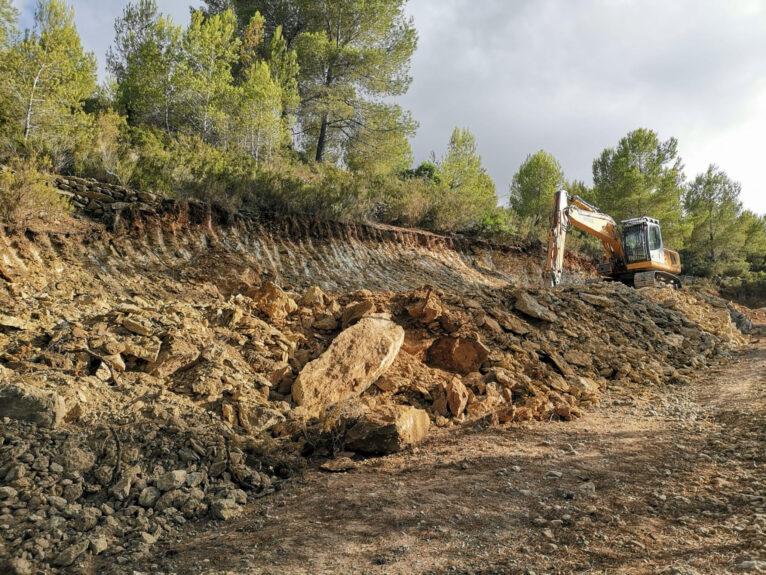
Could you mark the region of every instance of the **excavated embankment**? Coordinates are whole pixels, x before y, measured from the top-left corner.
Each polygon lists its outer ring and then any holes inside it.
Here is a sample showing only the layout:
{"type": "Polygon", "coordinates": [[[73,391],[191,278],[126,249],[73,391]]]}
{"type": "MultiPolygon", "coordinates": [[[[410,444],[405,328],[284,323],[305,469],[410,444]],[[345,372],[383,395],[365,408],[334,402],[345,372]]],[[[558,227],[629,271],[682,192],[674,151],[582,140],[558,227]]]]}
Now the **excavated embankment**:
{"type": "Polygon", "coordinates": [[[229,519],[239,514],[245,501],[271,493],[309,461],[343,455],[324,464],[327,469],[342,469],[350,457],[393,452],[424,440],[433,425],[445,428],[480,419],[497,423],[580,417],[607,387],[638,390],[645,386],[682,385],[700,368],[727,355],[743,341],[726,310],[691,292],[640,290],[606,284],[536,290],[542,257],[539,248],[514,249],[379,226],[350,226],[302,217],[230,215],[205,206],[136,194],[68,181],[74,204],[89,217],[68,218],[55,225],[7,229],[0,236],[0,475],[0,557],[7,572],[83,570],[94,554],[113,555],[119,564],[195,518],[229,519]]]}

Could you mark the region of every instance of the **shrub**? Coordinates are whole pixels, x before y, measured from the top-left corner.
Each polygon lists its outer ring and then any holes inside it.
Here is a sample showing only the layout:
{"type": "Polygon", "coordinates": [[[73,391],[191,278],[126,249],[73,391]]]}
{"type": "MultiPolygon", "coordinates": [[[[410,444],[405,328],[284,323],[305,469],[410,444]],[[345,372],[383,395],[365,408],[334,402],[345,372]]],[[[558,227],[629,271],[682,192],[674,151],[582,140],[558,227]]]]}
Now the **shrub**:
{"type": "Polygon", "coordinates": [[[45,176],[39,171],[35,159],[24,159],[15,157],[10,159],[9,165],[4,167],[0,168],[0,221],[19,223],[34,218],[55,218],[67,210],[67,203],[50,184],[45,176]]]}

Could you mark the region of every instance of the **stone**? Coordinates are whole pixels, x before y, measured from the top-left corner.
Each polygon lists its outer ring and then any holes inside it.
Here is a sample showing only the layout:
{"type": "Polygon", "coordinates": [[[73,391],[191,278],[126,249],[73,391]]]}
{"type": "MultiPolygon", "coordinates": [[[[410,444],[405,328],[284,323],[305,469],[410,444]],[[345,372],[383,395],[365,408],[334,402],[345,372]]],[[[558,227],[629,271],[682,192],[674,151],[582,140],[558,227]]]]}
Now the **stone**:
{"type": "Polygon", "coordinates": [[[438,338],[429,348],[426,354],[426,361],[436,367],[464,374],[478,371],[480,367],[489,357],[489,349],[478,341],[473,339],[450,337],[438,338]]]}
{"type": "Polygon", "coordinates": [[[246,294],[254,300],[256,308],[270,318],[280,320],[285,318],[298,309],[298,306],[292,298],[274,283],[269,281],[264,283],[258,290],[251,290],[246,294]]]}
{"type": "Polygon", "coordinates": [[[20,557],[18,557],[9,559],[7,563],[0,563],[0,568],[7,569],[7,571],[3,570],[3,573],[7,573],[9,575],[32,575],[37,572],[32,562],[20,557]]]}
{"type": "Polygon", "coordinates": [[[375,303],[369,300],[365,300],[357,303],[350,304],[344,308],[342,316],[342,327],[345,329],[367,315],[375,312],[375,303]]]}
{"type": "Polygon", "coordinates": [[[42,427],[53,427],[59,425],[67,414],[65,399],[53,392],[49,392],[26,385],[17,385],[13,383],[0,383],[0,417],[8,417],[12,419],[34,423],[42,427]]]}
{"type": "Polygon", "coordinates": [[[153,335],[154,331],[149,321],[138,316],[128,316],[123,319],[122,324],[127,330],[135,334],[145,336],[149,336],[153,335]]]}
{"type": "Polygon", "coordinates": [[[570,391],[575,397],[585,401],[594,401],[598,399],[599,395],[599,387],[596,382],[589,378],[580,376],[569,377],[567,381],[569,385],[570,391]]]}
{"type": "Polygon", "coordinates": [[[160,491],[169,491],[181,487],[185,484],[187,476],[186,470],[175,470],[164,474],[156,480],[155,485],[160,491]]]}
{"type": "Polygon", "coordinates": [[[347,448],[356,452],[372,454],[385,454],[400,451],[405,448],[423,441],[427,435],[430,424],[430,420],[426,412],[411,406],[393,405],[387,405],[365,415],[347,432],[345,439],[347,448]]]}
{"type": "Polygon", "coordinates": [[[515,308],[530,317],[549,322],[553,322],[557,320],[557,316],[547,308],[541,304],[529,294],[519,290],[516,294],[515,308]]]}
{"type": "Polygon", "coordinates": [[[325,293],[317,286],[310,286],[301,298],[299,302],[301,306],[308,307],[322,307],[325,303],[325,293]]]}
{"type": "Polygon", "coordinates": [[[357,396],[365,391],[391,366],[399,351],[404,340],[404,329],[391,321],[378,318],[363,318],[359,322],[340,333],[332,342],[326,351],[317,358],[304,366],[292,386],[292,396],[297,405],[303,407],[307,417],[317,416],[329,405],[357,396]]]}
{"type": "Polygon", "coordinates": [[[138,500],[138,504],[146,508],[151,508],[155,505],[161,494],[160,490],[156,487],[152,486],[148,486],[142,490],[139,496],[138,500]]]}
{"type": "Polygon", "coordinates": [[[67,546],[64,550],[55,557],[52,562],[53,566],[66,567],[71,565],[89,548],[90,543],[87,539],[67,546]]]}
{"type": "Polygon", "coordinates": [[[98,509],[90,507],[89,508],[85,508],[78,514],[75,517],[72,524],[75,530],[82,532],[89,531],[97,525],[99,517],[103,514],[98,509]]]}
{"type": "Polygon", "coordinates": [[[428,324],[438,319],[443,314],[443,308],[437,297],[429,290],[425,298],[414,303],[406,308],[410,316],[424,324],[428,324]]]}
{"type": "Polygon", "coordinates": [[[17,494],[17,490],[11,487],[7,486],[2,486],[4,487],[0,487],[0,500],[11,499],[15,498],[17,494]]]}
{"type": "Polygon", "coordinates": [[[350,457],[339,457],[339,458],[328,461],[321,465],[320,469],[324,471],[335,472],[342,472],[351,470],[356,468],[356,465],[350,457]]]}
{"type": "Polygon", "coordinates": [[[241,514],[242,510],[241,508],[234,499],[226,498],[221,498],[213,501],[210,506],[210,511],[212,516],[217,519],[224,520],[229,520],[235,518],[241,514]]]}
{"type": "Polygon", "coordinates": [[[580,298],[586,302],[597,307],[610,307],[614,303],[612,299],[602,296],[585,292],[581,292],[579,295],[580,298]]]}
{"type": "Polygon", "coordinates": [[[458,417],[462,414],[466,407],[469,399],[469,392],[465,385],[458,378],[454,378],[449,381],[446,387],[446,397],[450,412],[456,417],[458,417]]]}
{"type": "Polygon", "coordinates": [[[172,335],[166,338],[163,342],[155,362],[151,363],[147,370],[150,374],[160,378],[165,378],[179,371],[192,365],[200,356],[200,352],[198,348],[183,338],[172,335]]]}
{"type": "Polygon", "coordinates": [[[101,535],[102,536],[93,537],[89,539],[89,549],[94,555],[98,555],[104,552],[108,547],[108,541],[105,536],[101,535]]]}
{"type": "Polygon", "coordinates": [[[285,421],[285,417],[281,412],[266,406],[253,404],[248,402],[240,402],[237,410],[239,423],[247,432],[255,434],[270,428],[278,423],[285,421]]]}
{"type": "Polygon", "coordinates": [[[29,325],[26,321],[16,317],[4,314],[0,314],[0,327],[18,330],[25,330],[29,329],[29,325]]]}

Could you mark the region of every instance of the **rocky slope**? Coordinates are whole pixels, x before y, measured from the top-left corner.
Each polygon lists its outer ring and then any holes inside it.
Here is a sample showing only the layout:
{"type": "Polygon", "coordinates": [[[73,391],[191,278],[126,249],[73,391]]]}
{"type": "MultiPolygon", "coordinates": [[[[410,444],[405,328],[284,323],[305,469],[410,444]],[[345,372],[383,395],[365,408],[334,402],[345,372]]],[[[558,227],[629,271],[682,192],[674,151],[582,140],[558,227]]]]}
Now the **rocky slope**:
{"type": "Polygon", "coordinates": [[[698,370],[744,343],[727,310],[694,293],[631,289],[611,283],[537,290],[541,255],[384,227],[352,226],[300,218],[223,214],[204,206],[123,193],[119,202],[104,200],[112,190],[69,182],[67,191],[88,216],[0,233],[0,527],[0,552],[10,573],[86,569],[88,558],[105,552],[120,562],[196,518],[223,520],[236,516],[247,499],[270,494],[311,460],[330,458],[327,469],[341,469],[348,458],[400,450],[424,440],[431,426],[449,427],[476,420],[503,424],[533,419],[575,419],[607,389],[683,384],[698,370]],[[85,204],[83,192],[102,194],[85,204]]]}

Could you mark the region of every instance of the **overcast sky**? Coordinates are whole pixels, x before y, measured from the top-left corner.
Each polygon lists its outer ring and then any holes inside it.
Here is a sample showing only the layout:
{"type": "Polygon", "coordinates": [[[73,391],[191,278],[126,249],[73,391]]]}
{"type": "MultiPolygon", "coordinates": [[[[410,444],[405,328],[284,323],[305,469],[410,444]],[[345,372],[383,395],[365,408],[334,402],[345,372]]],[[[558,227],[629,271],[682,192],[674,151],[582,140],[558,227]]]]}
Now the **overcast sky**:
{"type": "MultiPolygon", "coordinates": [[[[641,126],[655,130],[662,139],[676,136],[688,179],[715,163],[741,184],[744,207],[766,214],[766,0],[410,0],[408,8],[419,34],[419,44],[412,63],[413,86],[401,102],[421,125],[412,145],[418,162],[443,153],[454,125],[469,128],[476,136],[480,153],[502,199],[507,198],[509,182],[526,155],[544,148],[560,161],[567,177],[591,182],[591,162],[606,147],[614,147],[622,136],[641,126]]],[[[96,52],[103,75],[104,54],[113,37],[113,22],[126,3],[110,0],[69,0],[75,7],[77,25],[86,49],[96,52]]],[[[190,0],[158,0],[159,7],[180,22],[188,22],[190,0]]],[[[22,25],[29,24],[35,0],[13,0],[22,12],[22,25]]]]}

